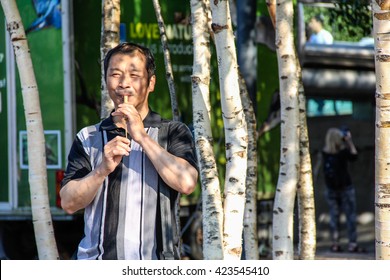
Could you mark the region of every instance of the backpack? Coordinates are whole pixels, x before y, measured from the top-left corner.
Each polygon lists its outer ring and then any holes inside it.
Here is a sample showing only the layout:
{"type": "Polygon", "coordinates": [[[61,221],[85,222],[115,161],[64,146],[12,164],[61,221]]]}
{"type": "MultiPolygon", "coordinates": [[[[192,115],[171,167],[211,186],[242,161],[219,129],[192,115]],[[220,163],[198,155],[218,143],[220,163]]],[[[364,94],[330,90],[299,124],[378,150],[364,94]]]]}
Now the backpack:
{"type": "Polygon", "coordinates": [[[330,188],[334,189],[338,189],[342,187],[342,174],[340,174],[341,169],[340,162],[340,161],[337,155],[331,154],[326,154],[324,157],[324,176],[326,185],[330,188]]]}

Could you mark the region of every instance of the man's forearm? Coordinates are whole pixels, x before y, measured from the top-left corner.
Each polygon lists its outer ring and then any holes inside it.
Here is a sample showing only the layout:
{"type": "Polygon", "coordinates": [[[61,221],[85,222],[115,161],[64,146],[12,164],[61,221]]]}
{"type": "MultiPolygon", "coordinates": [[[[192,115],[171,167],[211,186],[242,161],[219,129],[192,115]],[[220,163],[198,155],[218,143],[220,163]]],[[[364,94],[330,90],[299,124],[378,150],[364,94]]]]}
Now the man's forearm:
{"type": "Polygon", "coordinates": [[[62,188],[60,192],[61,200],[61,206],[67,213],[72,214],[79,210],[84,208],[90,204],[94,199],[106,176],[99,169],[95,169],[82,179],[78,179],[70,181],[62,188]]]}
{"type": "Polygon", "coordinates": [[[189,194],[193,192],[196,186],[198,174],[197,170],[190,164],[185,160],[181,158],[175,156],[171,154],[164,149],[155,141],[147,135],[139,142],[148,157],[152,162],[157,171],[166,184],[177,191],[184,194],[189,194]]]}

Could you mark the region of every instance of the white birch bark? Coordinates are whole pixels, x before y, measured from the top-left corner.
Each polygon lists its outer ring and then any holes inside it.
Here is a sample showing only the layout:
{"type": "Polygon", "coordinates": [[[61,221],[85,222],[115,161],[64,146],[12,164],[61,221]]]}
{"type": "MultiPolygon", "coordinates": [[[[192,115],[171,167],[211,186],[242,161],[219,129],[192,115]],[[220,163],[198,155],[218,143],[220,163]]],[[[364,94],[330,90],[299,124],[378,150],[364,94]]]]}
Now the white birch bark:
{"type": "MultiPolygon", "coordinates": [[[[296,60],[299,86],[298,94],[299,104],[299,121],[300,125],[299,146],[300,164],[298,190],[298,202],[299,242],[298,248],[300,259],[315,259],[316,241],[315,207],[314,202],[314,195],[311,164],[306,116],[306,100],[302,80],[302,74],[299,60],[296,60]]],[[[272,21],[275,27],[275,20],[276,0],[266,0],[269,13],[272,21]]]]}
{"type": "Polygon", "coordinates": [[[103,119],[107,118],[113,109],[114,105],[112,101],[107,92],[106,85],[104,78],[104,59],[108,51],[118,45],[120,41],[120,0],[102,0],[102,10],[101,43],[100,53],[101,55],[101,113],[100,118],[103,119]]]}
{"type": "Polygon", "coordinates": [[[294,255],[293,240],[293,213],[296,191],[298,180],[299,158],[299,121],[298,94],[298,85],[296,61],[296,56],[294,47],[293,28],[293,4],[292,0],[276,0],[276,46],[278,61],[281,102],[281,148],[279,176],[275,196],[273,216],[273,259],[293,259],[294,255]]]}
{"type": "Polygon", "coordinates": [[[209,0],[190,0],[194,51],[194,61],[192,79],[193,113],[193,118],[195,137],[197,155],[200,172],[200,179],[202,190],[203,258],[207,260],[219,260],[223,259],[223,212],[220,185],[215,157],[213,150],[213,140],[210,122],[210,109],[211,109],[209,92],[210,76],[210,36],[209,32],[207,11],[209,6],[209,0]]]}
{"type": "Polygon", "coordinates": [[[247,170],[246,185],[246,197],[243,222],[244,230],[244,242],[245,260],[258,260],[259,258],[258,238],[257,227],[257,141],[256,118],[246,85],[244,79],[240,75],[240,93],[245,115],[247,125],[248,135],[247,170]]]}
{"type": "Polygon", "coordinates": [[[299,139],[300,153],[299,151],[300,159],[299,181],[298,188],[298,210],[299,232],[299,244],[298,248],[299,254],[299,258],[305,260],[315,260],[316,242],[316,233],[315,210],[314,193],[312,175],[312,169],[309,145],[309,139],[307,127],[306,112],[306,101],[301,74],[301,68],[297,60],[297,65],[299,84],[299,112],[300,134],[299,139]]]}
{"type": "Polygon", "coordinates": [[[215,0],[211,2],[212,20],[212,27],[215,37],[221,97],[222,113],[225,131],[226,161],[226,171],[224,193],[225,197],[224,204],[224,259],[232,259],[239,260],[242,252],[242,240],[243,218],[245,203],[245,191],[247,160],[247,131],[244,113],[240,98],[239,90],[236,52],[228,2],[215,0]]]}
{"type": "Polygon", "coordinates": [[[375,158],[375,226],[376,252],[376,259],[381,260],[386,260],[390,259],[390,175],[389,171],[390,159],[390,109],[390,81],[389,77],[390,71],[390,15],[390,0],[372,0],[373,22],[375,45],[375,60],[376,82],[376,118],[375,143],[376,147],[375,158]]]}
{"type": "Polygon", "coordinates": [[[28,145],[29,171],[29,177],[32,217],[38,254],[39,259],[44,259],[48,260],[59,259],[57,247],[55,239],[50,209],[48,193],[46,162],[45,142],[41,111],[39,98],[39,94],[25,31],[15,0],[1,0],[1,2],[7,23],[7,29],[9,32],[15,55],[20,78],[25,114],[28,145]]]}
{"type": "Polygon", "coordinates": [[[163,48],[164,57],[166,73],[166,76],[170,93],[173,118],[173,120],[179,121],[180,117],[175,86],[173,71],[171,64],[170,51],[169,53],[168,39],[166,34],[164,21],[161,12],[161,8],[158,0],[153,0],[153,3],[159,28],[162,46],[163,48]]]}

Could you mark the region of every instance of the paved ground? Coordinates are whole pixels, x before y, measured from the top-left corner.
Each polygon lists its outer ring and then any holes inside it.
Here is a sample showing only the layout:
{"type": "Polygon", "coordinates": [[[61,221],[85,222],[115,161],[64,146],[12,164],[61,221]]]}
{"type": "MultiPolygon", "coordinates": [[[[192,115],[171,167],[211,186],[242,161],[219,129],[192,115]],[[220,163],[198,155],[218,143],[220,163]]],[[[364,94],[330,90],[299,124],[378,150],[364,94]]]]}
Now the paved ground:
{"type": "MultiPolygon", "coordinates": [[[[358,216],[357,222],[358,240],[358,245],[365,249],[365,253],[352,253],[348,252],[348,244],[345,222],[343,218],[341,220],[341,228],[344,229],[341,233],[341,237],[340,244],[344,252],[335,253],[330,251],[331,244],[328,227],[329,217],[325,214],[320,216],[317,222],[317,244],[316,259],[321,260],[375,260],[375,239],[374,216],[372,213],[365,213],[358,216]]],[[[270,246],[265,244],[269,244],[272,234],[269,229],[273,226],[268,224],[268,231],[260,228],[260,237],[259,241],[260,245],[261,259],[272,259],[272,254],[270,246]],[[264,242],[264,240],[268,240],[268,242],[264,242]]],[[[294,236],[297,236],[298,232],[294,232],[294,236]]],[[[298,244],[295,244],[295,248],[297,248],[298,244]]]]}
{"type": "Polygon", "coordinates": [[[348,243],[346,237],[345,239],[346,234],[345,229],[342,233],[341,245],[344,251],[339,253],[334,253],[329,250],[331,246],[329,235],[327,228],[327,217],[323,217],[318,223],[317,242],[317,248],[316,259],[324,259],[363,260],[375,260],[375,235],[374,218],[373,214],[366,213],[359,216],[357,225],[358,235],[358,245],[365,249],[366,253],[350,253],[347,251],[348,247],[348,243]]]}

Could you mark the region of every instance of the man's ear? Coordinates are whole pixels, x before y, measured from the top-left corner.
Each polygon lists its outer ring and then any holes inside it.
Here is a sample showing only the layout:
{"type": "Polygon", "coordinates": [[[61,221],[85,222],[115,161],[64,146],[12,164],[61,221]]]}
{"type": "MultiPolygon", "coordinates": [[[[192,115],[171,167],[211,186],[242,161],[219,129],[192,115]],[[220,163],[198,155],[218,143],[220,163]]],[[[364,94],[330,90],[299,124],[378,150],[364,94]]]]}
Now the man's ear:
{"type": "Polygon", "coordinates": [[[156,78],[156,77],[154,74],[150,79],[148,87],[149,91],[149,92],[153,92],[155,88],[156,78]]]}

